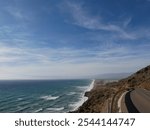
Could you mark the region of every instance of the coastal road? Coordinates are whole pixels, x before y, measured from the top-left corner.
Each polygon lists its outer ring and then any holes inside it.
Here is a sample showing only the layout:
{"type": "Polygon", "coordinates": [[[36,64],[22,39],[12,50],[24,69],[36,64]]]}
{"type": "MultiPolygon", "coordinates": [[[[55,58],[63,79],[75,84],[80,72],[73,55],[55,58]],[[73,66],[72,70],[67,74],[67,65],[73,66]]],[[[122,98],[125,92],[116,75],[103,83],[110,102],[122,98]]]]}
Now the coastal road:
{"type": "Polygon", "coordinates": [[[150,91],[144,89],[138,88],[135,89],[125,93],[123,93],[123,96],[122,94],[120,101],[121,99],[120,106],[120,110],[119,110],[120,112],[131,113],[150,113],[150,91]]]}

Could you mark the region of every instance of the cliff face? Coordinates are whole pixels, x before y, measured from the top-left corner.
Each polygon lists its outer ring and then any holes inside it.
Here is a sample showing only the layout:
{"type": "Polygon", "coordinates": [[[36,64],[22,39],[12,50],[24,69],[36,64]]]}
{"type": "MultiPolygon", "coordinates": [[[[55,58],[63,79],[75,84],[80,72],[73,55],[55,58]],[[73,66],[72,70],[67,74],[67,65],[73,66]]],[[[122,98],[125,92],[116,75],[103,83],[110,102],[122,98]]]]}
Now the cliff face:
{"type": "Polygon", "coordinates": [[[128,77],[124,79],[117,81],[119,82],[104,83],[104,82],[100,80],[96,80],[94,84],[94,88],[89,92],[86,92],[85,95],[86,97],[87,95],[88,99],[82,106],[78,108],[79,109],[73,112],[84,112],[88,113],[95,112],[103,112],[104,108],[107,103],[108,100],[112,98],[114,94],[118,92],[120,90],[134,88],[144,88],[148,90],[150,90],[150,66],[148,66],[140,70],[128,77]]]}

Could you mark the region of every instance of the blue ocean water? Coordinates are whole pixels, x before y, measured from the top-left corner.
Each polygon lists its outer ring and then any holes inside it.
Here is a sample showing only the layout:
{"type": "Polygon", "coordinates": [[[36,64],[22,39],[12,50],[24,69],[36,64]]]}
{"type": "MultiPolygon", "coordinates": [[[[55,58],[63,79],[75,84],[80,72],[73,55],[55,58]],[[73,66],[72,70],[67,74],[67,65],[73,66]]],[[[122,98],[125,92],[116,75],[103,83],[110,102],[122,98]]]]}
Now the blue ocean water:
{"type": "Polygon", "coordinates": [[[2,81],[1,79],[0,84],[0,112],[3,113],[7,112],[8,113],[12,113],[10,112],[17,113],[15,112],[22,113],[27,113],[25,112],[34,113],[41,112],[39,113],[53,112],[51,113],[60,112],[67,112],[72,110],[79,106],[83,101],[83,97],[84,93],[89,87],[92,81],[93,80],[11,80],[13,81],[6,80],[2,81]]]}

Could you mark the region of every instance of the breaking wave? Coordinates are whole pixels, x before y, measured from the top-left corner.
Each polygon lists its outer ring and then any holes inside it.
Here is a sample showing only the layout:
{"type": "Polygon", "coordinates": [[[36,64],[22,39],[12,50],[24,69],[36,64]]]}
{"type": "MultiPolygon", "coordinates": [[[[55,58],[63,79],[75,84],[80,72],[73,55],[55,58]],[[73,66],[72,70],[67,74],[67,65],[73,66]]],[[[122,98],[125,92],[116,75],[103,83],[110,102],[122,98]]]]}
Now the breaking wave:
{"type": "Polygon", "coordinates": [[[54,96],[49,95],[45,96],[41,96],[40,99],[49,100],[55,100],[59,98],[59,96],[54,96]]]}

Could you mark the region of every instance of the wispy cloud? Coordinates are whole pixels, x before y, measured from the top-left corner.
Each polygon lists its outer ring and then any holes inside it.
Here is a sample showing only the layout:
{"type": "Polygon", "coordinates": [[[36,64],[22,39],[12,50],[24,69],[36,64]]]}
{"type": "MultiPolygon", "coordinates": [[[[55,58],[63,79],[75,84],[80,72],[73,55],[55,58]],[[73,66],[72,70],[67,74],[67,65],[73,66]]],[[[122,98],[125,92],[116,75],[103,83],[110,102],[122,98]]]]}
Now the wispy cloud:
{"type": "MultiPolygon", "coordinates": [[[[91,30],[100,30],[107,31],[111,33],[111,32],[118,36],[118,38],[125,39],[134,40],[140,38],[140,35],[139,37],[138,33],[140,30],[137,32],[137,30],[134,31],[129,28],[128,26],[132,20],[132,18],[131,16],[126,18],[125,17],[121,24],[120,21],[117,21],[115,22],[116,24],[110,22],[108,23],[105,21],[104,20],[102,16],[96,16],[90,15],[90,14],[87,10],[83,8],[81,3],[78,3],[67,1],[65,4],[71,15],[73,19],[72,24],[85,28],[91,30]],[[120,24],[117,24],[118,23],[120,24]]],[[[145,35],[144,33],[143,37],[145,35]]]]}
{"type": "MultiPolygon", "coordinates": [[[[12,24],[0,22],[0,79],[9,78],[62,78],[81,77],[89,75],[95,75],[101,73],[126,72],[134,71],[138,68],[143,67],[148,64],[150,64],[149,60],[150,54],[149,52],[150,48],[149,44],[150,36],[150,28],[139,27],[134,29],[130,26],[132,22],[133,18],[131,16],[125,17],[122,20],[114,22],[113,20],[105,21],[104,16],[99,16],[91,14],[90,10],[86,10],[87,8],[80,3],[69,1],[63,1],[65,7],[62,9],[67,10],[67,15],[61,12],[61,17],[57,16],[56,18],[53,14],[48,15],[48,13],[45,15],[35,8],[35,13],[40,14],[40,17],[45,19],[38,22],[33,20],[33,24],[31,21],[31,26],[29,27],[27,21],[33,18],[28,14],[27,7],[23,9],[18,6],[16,7],[11,6],[5,7],[5,13],[7,13],[4,18],[10,16],[14,20],[12,23],[14,22],[13,27],[12,24]],[[63,25],[62,29],[64,34],[59,33],[58,25],[63,25]],[[52,16],[56,19],[51,21],[51,17],[48,20],[47,16],[52,16]],[[77,28],[74,30],[70,29],[70,25],[77,28]],[[69,22],[64,24],[63,18],[69,22]],[[55,20],[59,23],[54,24],[55,20]],[[61,23],[58,19],[62,20],[61,23]],[[51,26],[54,25],[54,28],[51,26]],[[48,29],[45,28],[48,26],[48,29]],[[42,26],[46,23],[46,25],[42,26]],[[57,45],[55,46],[55,42],[57,45]]],[[[56,7],[55,5],[54,11],[56,7]]]]}
{"type": "MultiPolygon", "coordinates": [[[[148,64],[148,60],[150,55],[148,51],[143,53],[143,50],[140,45],[134,52],[129,48],[121,46],[116,46],[112,49],[109,48],[91,50],[89,49],[84,49],[62,48],[31,48],[11,47],[1,43],[0,48],[0,63],[1,69],[0,67],[1,72],[0,77],[3,78],[9,77],[14,74],[17,78],[64,78],[68,77],[73,76],[72,78],[89,75],[93,75],[101,73],[118,72],[122,72],[122,69],[127,72],[130,72],[130,70],[135,70],[136,68],[134,64],[143,63],[143,65],[148,64]],[[141,50],[138,49],[141,48],[141,50]]],[[[138,66],[141,67],[141,64],[138,66]]],[[[148,46],[145,47],[149,48],[148,46]]]]}
{"type": "Polygon", "coordinates": [[[97,62],[101,62],[112,59],[115,60],[117,60],[127,56],[130,55],[129,52],[128,48],[120,47],[114,47],[114,50],[110,49],[96,50],[76,49],[66,48],[59,48],[55,49],[51,48],[37,48],[31,49],[33,48],[27,48],[11,47],[1,46],[0,50],[0,54],[1,64],[7,65],[8,64],[9,66],[8,62],[20,65],[27,64],[35,64],[37,63],[42,64],[61,63],[80,64],[84,63],[97,62]]]}
{"type": "Polygon", "coordinates": [[[130,17],[126,18],[123,22],[123,27],[126,28],[127,28],[131,21],[132,21],[132,17],[130,17]]]}
{"type": "Polygon", "coordinates": [[[14,6],[9,6],[11,5],[3,7],[3,10],[6,12],[15,19],[17,20],[21,20],[22,22],[24,21],[28,22],[26,21],[31,21],[33,18],[34,17],[30,15],[33,13],[28,13],[28,10],[25,10],[18,6],[17,7],[14,3],[14,6]]]}
{"type": "Polygon", "coordinates": [[[116,31],[119,31],[120,29],[121,28],[117,26],[112,24],[107,24],[107,25],[102,23],[102,18],[100,16],[96,17],[97,16],[90,16],[84,9],[83,11],[82,5],[78,3],[66,2],[66,4],[68,8],[69,9],[72,16],[74,20],[73,24],[89,29],[98,30],[116,31]]]}

